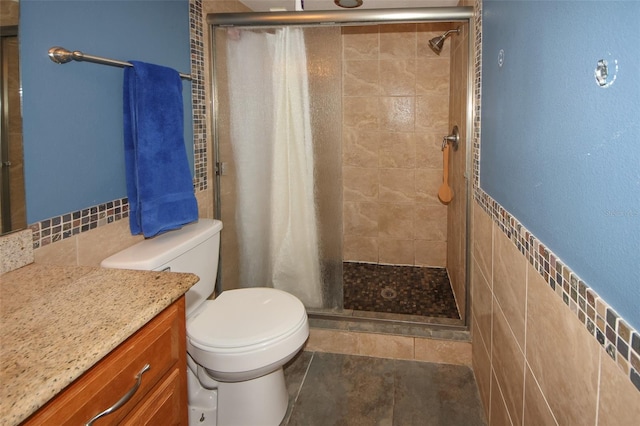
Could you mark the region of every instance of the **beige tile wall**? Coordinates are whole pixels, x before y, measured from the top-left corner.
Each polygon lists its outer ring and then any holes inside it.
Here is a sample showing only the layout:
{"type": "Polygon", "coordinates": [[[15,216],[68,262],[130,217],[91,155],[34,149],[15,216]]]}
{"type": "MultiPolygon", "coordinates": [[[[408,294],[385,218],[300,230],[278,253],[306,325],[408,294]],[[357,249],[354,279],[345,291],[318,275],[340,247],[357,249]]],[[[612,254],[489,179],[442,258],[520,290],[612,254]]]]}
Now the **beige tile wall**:
{"type": "Polygon", "coordinates": [[[474,203],[472,230],[472,353],[473,365],[482,400],[491,425],[634,425],[640,418],[640,394],[624,373],[538,273],[479,205],[474,203]]]}
{"type": "Polygon", "coordinates": [[[450,48],[447,42],[441,56],[435,55],[428,46],[428,40],[450,28],[451,24],[402,24],[379,26],[345,27],[343,31],[343,209],[344,235],[343,258],[348,261],[446,267],[447,227],[447,209],[436,197],[442,181],[442,153],[440,147],[442,137],[448,133],[450,48]]]}

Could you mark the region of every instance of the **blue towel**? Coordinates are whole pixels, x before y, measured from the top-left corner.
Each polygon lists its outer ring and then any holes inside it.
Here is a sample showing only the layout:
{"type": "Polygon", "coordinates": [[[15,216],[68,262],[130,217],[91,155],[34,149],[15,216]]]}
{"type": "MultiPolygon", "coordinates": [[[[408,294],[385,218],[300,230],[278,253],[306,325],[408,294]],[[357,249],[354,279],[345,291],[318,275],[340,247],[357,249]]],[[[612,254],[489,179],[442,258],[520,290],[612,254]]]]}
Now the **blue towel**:
{"type": "Polygon", "coordinates": [[[130,212],[130,229],[133,236],[141,233],[146,237],[151,237],[163,232],[179,228],[198,219],[198,211],[184,141],[183,120],[182,83],[178,72],[170,68],[134,61],[130,62],[135,66],[125,68],[124,79],[124,131],[126,178],[130,212]]]}

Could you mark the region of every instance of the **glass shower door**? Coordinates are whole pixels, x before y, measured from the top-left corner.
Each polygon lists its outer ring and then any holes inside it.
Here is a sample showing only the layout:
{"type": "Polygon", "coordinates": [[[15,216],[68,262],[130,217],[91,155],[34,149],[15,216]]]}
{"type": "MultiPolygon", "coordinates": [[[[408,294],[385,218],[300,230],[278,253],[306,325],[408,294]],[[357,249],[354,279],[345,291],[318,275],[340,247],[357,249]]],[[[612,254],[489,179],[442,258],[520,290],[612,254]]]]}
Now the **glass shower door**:
{"type": "Polygon", "coordinates": [[[290,281],[285,288],[314,308],[342,309],[342,196],[341,173],[341,70],[340,29],[336,27],[305,27],[303,36],[306,44],[304,64],[291,64],[295,59],[279,56],[278,49],[269,41],[279,34],[279,28],[260,29],[216,28],[214,38],[214,53],[215,133],[218,197],[217,212],[224,224],[221,245],[220,290],[251,286],[280,286],[280,280],[290,281]],[[294,98],[289,115],[277,118],[277,127],[271,122],[276,106],[280,109],[279,94],[272,82],[285,77],[279,84],[288,88],[286,98],[294,88],[299,88],[305,104],[302,108],[294,98]],[[284,259],[273,262],[283,244],[274,241],[274,229],[292,233],[301,245],[290,250],[284,259]],[[296,204],[296,195],[287,192],[285,204],[272,195],[303,187],[298,198],[310,198],[307,204],[296,204]],[[300,149],[305,150],[309,161],[306,167],[304,157],[298,168],[293,158],[300,149]],[[309,281],[313,280],[314,270],[318,271],[318,288],[308,289],[309,281]],[[284,72],[306,68],[306,76],[292,76],[284,72]],[[312,171],[308,180],[290,170],[312,171]],[[258,50],[237,50],[239,42],[258,50]],[[310,215],[316,219],[311,222],[300,222],[300,217],[310,215]],[[309,291],[320,293],[320,302],[309,295],[309,291]],[[286,150],[285,161],[277,160],[282,150],[286,150]],[[271,62],[271,52],[280,59],[271,62]],[[291,141],[283,144],[283,139],[292,135],[291,141]],[[315,252],[315,262],[306,259],[315,252]],[[307,269],[302,263],[317,264],[307,269]],[[311,206],[312,213],[305,213],[306,206],[311,206]],[[267,137],[275,129],[275,139],[267,137]],[[307,145],[300,141],[308,137],[307,145]],[[289,214],[290,220],[282,220],[289,214]]]}

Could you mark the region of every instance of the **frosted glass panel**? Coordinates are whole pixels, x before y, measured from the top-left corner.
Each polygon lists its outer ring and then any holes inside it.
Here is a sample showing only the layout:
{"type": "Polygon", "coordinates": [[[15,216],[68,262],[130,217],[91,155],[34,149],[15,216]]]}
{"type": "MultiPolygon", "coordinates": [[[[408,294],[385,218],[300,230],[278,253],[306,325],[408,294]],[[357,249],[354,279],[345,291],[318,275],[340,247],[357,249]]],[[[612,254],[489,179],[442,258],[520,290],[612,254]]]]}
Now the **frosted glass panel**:
{"type": "MultiPolygon", "coordinates": [[[[248,151],[246,141],[238,141],[237,135],[244,132],[246,126],[254,126],[262,114],[255,106],[265,106],[264,114],[269,116],[268,90],[257,96],[258,90],[240,90],[250,103],[245,115],[237,110],[235,100],[230,99],[229,82],[236,88],[245,76],[247,86],[260,77],[260,70],[267,79],[278,77],[279,71],[265,68],[263,64],[257,68],[244,67],[228,68],[227,61],[241,63],[236,56],[228,57],[227,44],[244,36],[246,40],[262,33],[274,34],[275,29],[250,30],[217,28],[215,33],[214,62],[215,69],[216,121],[217,150],[215,154],[221,175],[219,180],[217,212],[224,224],[221,246],[220,290],[256,285],[272,285],[262,279],[255,283],[247,283],[246,270],[269,260],[257,257],[254,250],[246,251],[247,244],[265,243],[264,236],[269,230],[270,219],[262,224],[261,213],[268,216],[267,209],[251,212],[251,203],[247,204],[246,193],[239,189],[238,182],[246,182],[241,167],[256,173],[263,157],[269,157],[272,151],[265,148],[260,137],[254,137],[248,151]],[[262,156],[247,158],[253,150],[264,152],[262,156]],[[231,126],[230,111],[235,109],[234,122],[236,127],[231,126]],[[243,132],[238,132],[238,116],[240,120],[243,132]],[[252,229],[253,237],[247,234],[246,228],[252,229]],[[247,219],[252,222],[247,228],[247,219]]],[[[322,308],[337,309],[342,308],[342,220],[341,147],[341,44],[340,29],[336,28],[305,28],[306,55],[314,176],[314,197],[321,280],[322,308]]],[[[264,194],[279,189],[269,185],[269,179],[265,178],[264,194]]],[[[303,120],[304,114],[293,114],[293,120],[303,120]]],[[[292,293],[304,300],[294,289],[292,293]]],[[[281,172],[272,170],[265,175],[281,172]]],[[[260,190],[253,189],[253,193],[260,194],[260,190]]],[[[238,90],[232,89],[235,97],[238,90]]],[[[303,282],[301,288],[308,284],[303,282]]]]}
{"type": "Polygon", "coordinates": [[[324,308],[339,309],[343,307],[342,268],[342,130],[342,112],[341,97],[342,85],[341,30],[338,26],[329,28],[305,28],[305,35],[307,47],[312,123],[314,144],[316,183],[315,191],[317,207],[320,242],[324,308]]]}

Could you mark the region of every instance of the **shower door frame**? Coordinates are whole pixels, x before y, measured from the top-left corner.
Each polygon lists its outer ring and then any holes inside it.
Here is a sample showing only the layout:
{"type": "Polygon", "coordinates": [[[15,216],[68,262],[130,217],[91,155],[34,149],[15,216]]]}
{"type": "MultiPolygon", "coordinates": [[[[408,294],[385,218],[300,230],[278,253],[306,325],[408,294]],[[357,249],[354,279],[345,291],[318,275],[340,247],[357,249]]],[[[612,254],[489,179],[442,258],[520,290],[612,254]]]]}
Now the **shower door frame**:
{"type": "MultiPolygon", "coordinates": [[[[214,187],[215,217],[221,219],[220,178],[223,166],[219,161],[218,116],[215,64],[215,28],[246,27],[308,26],[324,26],[372,25],[402,23],[448,22],[465,22],[469,27],[468,50],[466,115],[466,131],[464,142],[466,146],[465,171],[465,269],[465,312],[463,325],[423,323],[435,329],[444,329],[468,331],[470,327],[471,303],[470,283],[471,279],[471,207],[473,199],[472,185],[473,131],[473,114],[475,97],[473,91],[474,37],[475,31],[473,6],[464,7],[439,7],[392,9],[371,9],[336,11],[268,12],[212,13],[207,15],[207,23],[210,29],[211,53],[210,71],[213,88],[213,110],[212,114],[213,148],[215,179],[214,187]]],[[[415,322],[348,316],[349,320],[375,321],[416,324],[415,322]]],[[[314,313],[309,315],[320,319],[324,317],[335,319],[340,314],[322,314],[314,313]]],[[[221,277],[221,261],[218,265],[218,277],[221,277]]],[[[216,283],[216,293],[220,291],[219,283],[216,283]]]]}

